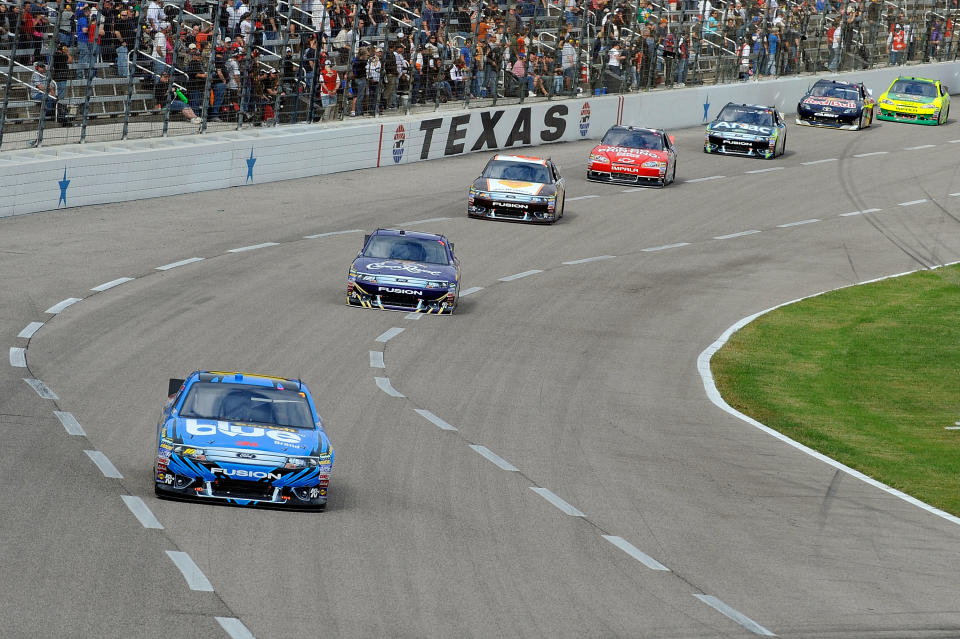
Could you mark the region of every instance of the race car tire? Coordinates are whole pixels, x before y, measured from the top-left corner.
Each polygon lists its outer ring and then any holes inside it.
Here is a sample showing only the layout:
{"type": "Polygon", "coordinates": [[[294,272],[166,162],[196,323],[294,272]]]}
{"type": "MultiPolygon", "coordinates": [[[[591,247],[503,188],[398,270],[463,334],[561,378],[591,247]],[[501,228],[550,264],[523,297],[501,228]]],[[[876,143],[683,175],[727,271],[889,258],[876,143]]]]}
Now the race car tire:
{"type": "Polygon", "coordinates": [[[862,130],[865,128],[864,123],[864,118],[862,110],[861,112],[857,128],[858,131],[862,130]]]}
{"type": "Polygon", "coordinates": [[[675,162],[671,173],[670,184],[671,184],[675,183],[676,167],[675,162]]]}
{"type": "Polygon", "coordinates": [[[557,219],[558,219],[562,218],[565,212],[565,191],[564,193],[561,202],[560,212],[557,219]]]}

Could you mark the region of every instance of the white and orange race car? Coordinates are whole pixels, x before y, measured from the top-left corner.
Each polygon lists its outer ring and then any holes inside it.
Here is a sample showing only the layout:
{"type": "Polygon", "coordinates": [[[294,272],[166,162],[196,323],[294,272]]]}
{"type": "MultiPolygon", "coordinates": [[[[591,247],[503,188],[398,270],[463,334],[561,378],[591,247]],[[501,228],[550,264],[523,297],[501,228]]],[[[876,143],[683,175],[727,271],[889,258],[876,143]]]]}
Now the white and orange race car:
{"type": "Polygon", "coordinates": [[[470,217],[549,224],[558,221],[563,215],[565,194],[564,181],[551,159],[525,156],[498,154],[489,160],[483,171],[470,188],[468,201],[467,212],[470,217]]]}

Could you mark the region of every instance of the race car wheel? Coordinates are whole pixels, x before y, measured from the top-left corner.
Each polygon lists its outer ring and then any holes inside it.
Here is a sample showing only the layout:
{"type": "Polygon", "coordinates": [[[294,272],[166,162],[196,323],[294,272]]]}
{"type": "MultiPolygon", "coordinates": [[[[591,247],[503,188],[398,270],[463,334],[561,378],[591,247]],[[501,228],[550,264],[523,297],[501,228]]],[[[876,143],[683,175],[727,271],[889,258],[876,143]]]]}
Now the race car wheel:
{"type": "Polygon", "coordinates": [[[562,218],[565,212],[565,191],[564,193],[561,202],[560,212],[557,219],[558,219],[562,218]]]}
{"type": "Polygon", "coordinates": [[[675,182],[676,167],[675,163],[674,163],[669,183],[672,184],[675,182]]]}
{"type": "Polygon", "coordinates": [[[857,128],[857,130],[862,130],[865,128],[864,123],[864,118],[862,110],[861,112],[857,128]]]}

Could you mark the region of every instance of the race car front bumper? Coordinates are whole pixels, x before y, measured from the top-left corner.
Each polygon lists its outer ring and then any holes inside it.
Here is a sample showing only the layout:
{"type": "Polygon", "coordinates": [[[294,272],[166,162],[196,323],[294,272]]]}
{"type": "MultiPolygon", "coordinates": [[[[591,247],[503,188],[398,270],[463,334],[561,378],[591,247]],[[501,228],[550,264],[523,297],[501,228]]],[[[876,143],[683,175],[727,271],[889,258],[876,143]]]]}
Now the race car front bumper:
{"type": "Polygon", "coordinates": [[[608,166],[607,170],[597,170],[593,168],[588,169],[586,177],[591,181],[610,183],[633,186],[658,186],[662,184],[665,178],[665,174],[661,174],[659,170],[645,170],[646,172],[642,174],[636,174],[620,172],[613,170],[608,166]]]}
{"type": "Polygon", "coordinates": [[[704,145],[704,152],[710,153],[756,157],[766,159],[773,159],[775,152],[775,140],[768,139],[750,140],[724,139],[718,136],[708,136],[704,145]]]}
{"type": "Polygon", "coordinates": [[[512,221],[543,224],[552,224],[558,219],[554,198],[538,198],[537,203],[528,199],[500,199],[493,197],[486,197],[479,195],[471,195],[468,200],[467,211],[469,217],[490,219],[504,221],[512,221]]]}
{"type": "Polygon", "coordinates": [[[425,292],[411,289],[406,293],[401,293],[374,291],[365,284],[361,285],[355,282],[348,282],[346,302],[348,306],[430,314],[453,314],[456,303],[456,293],[447,290],[435,291],[428,293],[436,297],[429,297],[425,292]]]}
{"type": "Polygon", "coordinates": [[[843,130],[859,130],[859,115],[852,117],[841,118],[837,117],[831,118],[808,115],[798,116],[795,120],[796,124],[801,125],[815,127],[831,128],[843,130]]]}
{"type": "Polygon", "coordinates": [[[939,125],[939,110],[932,113],[908,113],[896,111],[884,108],[880,108],[876,117],[880,120],[928,125],[939,125]]]}

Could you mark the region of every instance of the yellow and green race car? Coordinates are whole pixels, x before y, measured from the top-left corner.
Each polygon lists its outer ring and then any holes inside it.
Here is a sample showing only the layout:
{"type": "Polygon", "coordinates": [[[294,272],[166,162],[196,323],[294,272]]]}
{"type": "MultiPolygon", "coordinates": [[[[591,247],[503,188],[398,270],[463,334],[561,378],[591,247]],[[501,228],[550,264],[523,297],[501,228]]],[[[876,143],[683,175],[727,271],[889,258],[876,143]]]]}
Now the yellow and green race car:
{"type": "Polygon", "coordinates": [[[880,120],[936,125],[946,123],[949,115],[950,95],[947,87],[937,80],[912,77],[898,77],[880,97],[878,101],[879,112],[876,117],[880,120]]]}

